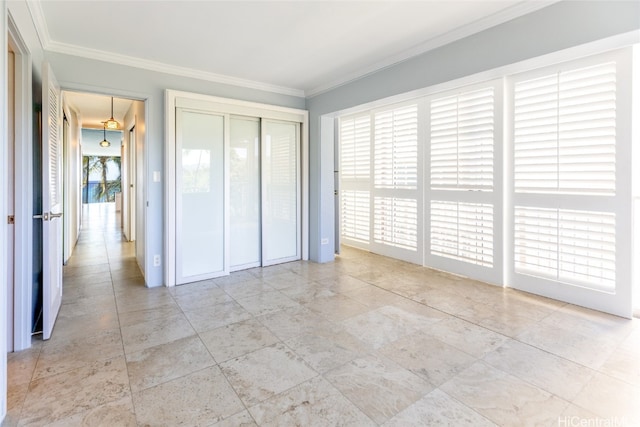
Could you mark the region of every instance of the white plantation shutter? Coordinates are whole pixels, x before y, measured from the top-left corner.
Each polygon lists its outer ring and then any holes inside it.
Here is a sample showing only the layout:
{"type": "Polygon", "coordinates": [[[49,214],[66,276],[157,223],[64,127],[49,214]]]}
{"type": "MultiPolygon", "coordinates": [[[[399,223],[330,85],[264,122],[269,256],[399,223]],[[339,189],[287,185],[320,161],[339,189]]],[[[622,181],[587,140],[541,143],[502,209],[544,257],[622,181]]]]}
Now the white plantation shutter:
{"type": "Polygon", "coordinates": [[[414,262],[419,261],[422,245],[418,223],[418,170],[419,160],[418,137],[418,103],[398,105],[373,112],[373,157],[372,166],[373,182],[371,193],[373,201],[372,206],[373,250],[383,254],[414,262]]]}
{"type": "Polygon", "coordinates": [[[615,289],[615,269],[616,255],[615,214],[609,213],[556,209],[550,209],[523,207],[515,207],[515,267],[517,272],[537,276],[588,286],[603,290],[611,291],[615,289]]]}
{"type": "Polygon", "coordinates": [[[514,216],[515,228],[514,238],[515,256],[515,268],[517,272],[553,278],[557,276],[558,233],[557,210],[538,208],[516,207],[514,216]]]}
{"type": "Polygon", "coordinates": [[[615,214],[595,212],[559,210],[559,271],[558,275],[561,280],[590,284],[609,290],[615,290],[615,273],[616,251],[615,214]]]}
{"type": "Polygon", "coordinates": [[[418,220],[420,213],[418,179],[419,156],[418,137],[418,103],[398,105],[345,117],[340,119],[340,226],[341,238],[346,243],[378,253],[418,263],[421,257],[421,228],[418,220]]]}
{"type": "Polygon", "coordinates": [[[431,189],[466,189],[489,190],[493,188],[494,113],[494,87],[482,88],[484,89],[433,99],[430,103],[430,111],[431,189]]]}
{"type": "Polygon", "coordinates": [[[513,213],[510,281],[517,288],[623,316],[630,316],[631,274],[631,162],[631,50],[618,50],[513,76],[511,81],[513,156],[512,204],[510,208],[513,213]]]}
{"type": "Polygon", "coordinates": [[[406,199],[391,197],[375,197],[374,202],[374,239],[378,243],[398,248],[416,251],[418,246],[417,233],[417,201],[414,199],[406,199]]]}
{"type": "Polygon", "coordinates": [[[514,87],[514,154],[515,190],[519,192],[549,192],[603,194],[613,194],[615,190],[616,122],[616,65],[613,61],[593,66],[555,73],[516,83],[514,87]]]}
{"type": "Polygon", "coordinates": [[[370,224],[371,210],[370,180],[371,170],[371,113],[366,113],[340,119],[339,141],[340,145],[340,228],[341,238],[345,243],[360,247],[368,248],[371,238],[371,228],[370,224]]]}
{"type": "Polygon", "coordinates": [[[369,243],[370,239],[370,191],[347,190],[343,189],[341,192],[341,237],[364,243],[369,243]]]}
{"type": "Polygon", "coordinates": [[[418,108],[415,104],[381,112],[375,113],[374,150],[374,183],[376,188],[405,189],[416,189],[418,172],[418,149],[417,138],[418,108]]]}
{"type": "Polygon", "coordinates": [[[428,189],[430,213],[427,219],[429,234],[428,240],[429,248],[428,263],[436,267],[462,274],[485,278],[494,282],[499,282],[501,264],[496,262],[496,225],[495,204],[499,201],[500,191],[496,191],[494,164],[501,146],[500,117],[501,109],[497,106],[501,96],[500,81],[493,81],[433,96],[428,103],[429,164],[430,168],[428,189]]]}
{"type": "Polygon", "coordinates": [[[430,247],[431,253],[485,267],[493,267],[494,234],[493,229],[493,205],[442,201],[441,201],[431,200],[431,232],[430,247]]]}
{"type": "Polygon", "coordinates": [[[341,120],[340,133],[340,142],[341,146],[340,155],[340,166],[341,178],[344,180],[357,179],[363,179],[368,180],[370,175],[370,114],[354,117],[341,120]]]}

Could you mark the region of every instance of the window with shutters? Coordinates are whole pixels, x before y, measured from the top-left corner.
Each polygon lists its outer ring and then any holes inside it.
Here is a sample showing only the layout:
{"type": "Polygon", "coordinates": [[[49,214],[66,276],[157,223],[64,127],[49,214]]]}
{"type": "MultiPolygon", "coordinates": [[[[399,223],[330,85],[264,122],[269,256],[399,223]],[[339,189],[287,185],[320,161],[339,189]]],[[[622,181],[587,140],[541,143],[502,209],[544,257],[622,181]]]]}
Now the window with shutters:
{"type": "Polygon", "coordinates": [[[489,87],[430,100],[430,148],[431,156],[430,167],[431,189],[456,189],[493,190],[493,165],[495,108],[494,87],[489,87]]]}
{"type": "Polygon", "coordinates": [[[367,247],[371,239],[370,214],[371,197],[370,193],[371,157],[371,114],[369,112],[356,116],[341,118],[339,134],[340,138],[340,230],[342,239],[347,243],[355,244],[356,246],[367,247]]]}
{"type": "Polygon", "coordinates": [[[375,197],[374,204],[374,239],[378,243],[398,248],[416,251],[418,247],[417,230],[417,200],[392,197],[375,197]]]}
{"type": "Polygon", "coordinates": [[[364,191],[343,189],[341,192],[341,233],[342,237],[358,242],[365,243],[369,243],[370,239],[370,191],[364,191]]]}
{"type": "Polygon", "coordinates": [[[370,176],[370,114],[342,119],[340,125],[340,166],[341,178],[344,180],[368,180],[370,176]]]}
{"type": "Polygon", "coordinates": [[[417,125],[418,121],[417,104],[375,113],[374,150],[374,183],[376,188],[403,189],[417,189],[418,163],[417,125]]]}
{"type": "Polygon", "coordinates": [[[430,249],[433,254],[486,267],[493,267],[493,249],[493,206],[488,204],[481,204],[431,200],[431,220],[430,249]]]}
{"type": "Polygon", "coordinates": [[[621,261],[631,253],[631,240],[628,235],[631,227],[631,134],[629,125],[630,61],[622,49],[513,76],[511,86],[513,155],[512,203],[513,220],[512,265],[514,286],[530,291],[545,289],[544,295],[567,299],[567,295],[581,295],[581,300],[569,302],[618,313],[625,313],[625,287],[620,278],[630,277],[628,262],[621,261]]]}
{"type": "Polygon", "coordinates": [[[515,190],[519,192],[553,192],[587,194],[611,194],[615,193],[616,119],[616,65],[614,61],[587,67],[555,73],[518,82],[514,86],[514,156],[515,190]]]}
{"type": "MultiPolygon", "coordinates": [[[[398,253],[397,249],[417,254],[422,245],[419,239],[418,212],[418,170],[419,160],[418,137],[418,103],[413,103],[379,110],[373,112],[373,160],[372,164],[374,180],[372,190],[373,206],[373,242],[386,254],[398,253]]],[[[417,260],[405,257],[404,260],[417,260]]]]}
{"type": "MultiPolygon", "coordinates": [[[[429,171],[428,196],[430,200],[430,212],[427,221],[429,225],[429,251],[428,262],[436,267],[459,273],[469,274],[474,269],[490,269],[495,272],[495,205],[500,202],[501,191],[495,191],[495,155],[501,146],[500,133],[497,129],[501,122],[499,115],[501,111],[497,104],[501,95],[501,81],[493,81],[436,95],[428,100],[429,171]]],[[[491,278],[491,272],[485,270],[483,277],[491,278]]],[[[499,271],[492,280],[498,281],[499,271]]]]}
{"type": "Polygon", "coordinates": [[[341,236],[348,242],[382,254],[495,283],[505,283],[516,288],[615,313],[626,315],[619,302],[630,295],[629,287],[619,286],[630,281],[631,246],[632,154],[632,48],[625,48],[567,62],[528,71],[439,93],[341,118],[340,125],[340,172],[341,236]]]}
{"type": "Polygon", "coordinates": [[[615,290],[615,265],[616,259],[615,244],[616,240],[615,229],[615,214],[611,213],[580,211],[561,209],[549,209],[515,206],[515,230],[514,237],[515,267],[517,272],[573,283],[591,286],[604,290],[615,290]]]}
{"type": "Polygon", "coordinates": [[[421,230],[419,223],[419,191],[418,103],[398,105],[345,117],[340,119],[340,229],[341,237],[346,243],[372,251],[416,262],[420,260],[421,230]]]}

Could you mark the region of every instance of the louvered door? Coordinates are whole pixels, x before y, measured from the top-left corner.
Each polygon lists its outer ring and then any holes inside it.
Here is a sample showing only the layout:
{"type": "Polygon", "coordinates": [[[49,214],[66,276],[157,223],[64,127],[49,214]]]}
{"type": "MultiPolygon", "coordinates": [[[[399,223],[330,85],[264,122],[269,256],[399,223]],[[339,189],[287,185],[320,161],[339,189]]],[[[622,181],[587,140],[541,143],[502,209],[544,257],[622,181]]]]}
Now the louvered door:
{"type": "Polygon", "coordinates": [[[43,183],[42,188],[43,254],[43,339],[48,340],[51,336],[53,329],[61,304],[63,286],[62,279],[63,254],[62,225],[62,104],[60,88],[49,64],[45,63],[43,68],[42,89],[43,108],[42,168],[43,183]]]}
{"type": "Polygon", "coordinates": [[[630,166],[631,140],[628,123],[630,119],[630,84],[627,76],[628,56],[620,51],[514,76],[510,92],[513,106],[513,163],[512,226],[513,240],[510,281],[513,287],[624,316],[631,315],[631,286],[630,282],[631,224],[630,166]]]}

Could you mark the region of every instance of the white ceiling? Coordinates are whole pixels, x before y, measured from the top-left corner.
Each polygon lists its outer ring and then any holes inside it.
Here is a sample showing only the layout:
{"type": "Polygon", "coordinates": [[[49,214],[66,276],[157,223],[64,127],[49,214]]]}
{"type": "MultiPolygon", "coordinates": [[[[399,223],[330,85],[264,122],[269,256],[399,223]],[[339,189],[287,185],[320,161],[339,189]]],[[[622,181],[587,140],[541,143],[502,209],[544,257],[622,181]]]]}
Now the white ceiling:
{"type": "MultiPolygon", "coordinates": [[[[87,93],[64,91],[64,103],[80,114],[81,126],[84,128],[103,129],[103,123],[111,117],[111,97],[107,96],[87,93]]],[[[131,106],[133,101],[128,99],[117,98],[113,98],[113,116],[119,123],[122,129],[124,117],[131,106]]]]}
{"type": "Polygon", "coordinates": [[[111,146],[106,148],[100,146],[99,144],[103,139],[103,122],[111,117],[111,97],[107,96],[87,93],[64,91],[64,103],[79,115],[81,127],[90,131],[82,131],[82,155],[89,155],[119,156],[122,137],[122,132],[124,128],[124,117],[134,101],[127,99],[117,98],[113,98],[113,116],[119,123],[121,129],[117,132],[106,132],[107,140],[111,142],[111,146]]]}
{"type": "Polygon", "coordinates": [[[101,0],[79,1],[39,0],[29,5],[45,49],[97,58],[152,69],[166,69],[174,74],[197,75],[203,78],[303,96],[313,95],[430,49],[548,5],[552,0],[490,0],[352,1],[108,1],[101,0]]]}

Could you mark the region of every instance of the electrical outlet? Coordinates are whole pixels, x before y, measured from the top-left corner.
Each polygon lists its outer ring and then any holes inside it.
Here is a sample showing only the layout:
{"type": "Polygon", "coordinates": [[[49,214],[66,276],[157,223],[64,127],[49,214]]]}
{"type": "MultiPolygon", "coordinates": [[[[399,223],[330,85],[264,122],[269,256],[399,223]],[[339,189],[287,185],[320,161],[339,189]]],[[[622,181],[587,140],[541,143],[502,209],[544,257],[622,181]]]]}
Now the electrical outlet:
{"type": "Polygon", "coordinates": [[[161,264],[161,258],[159,254],[155,254],[153,260],[154,267],[159,267],[161,264]]]}

